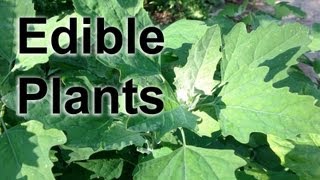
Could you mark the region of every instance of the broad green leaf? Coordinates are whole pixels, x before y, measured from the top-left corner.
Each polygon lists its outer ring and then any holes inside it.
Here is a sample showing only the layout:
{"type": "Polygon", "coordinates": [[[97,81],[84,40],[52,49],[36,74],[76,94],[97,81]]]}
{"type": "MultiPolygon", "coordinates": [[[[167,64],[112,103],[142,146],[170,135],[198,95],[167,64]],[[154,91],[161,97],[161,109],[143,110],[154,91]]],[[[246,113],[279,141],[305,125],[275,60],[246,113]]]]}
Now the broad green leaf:
{"type": "Polygon", "coordinates": [[[218,102],[220,111],[220,122],[223,135],[232,135],[238,140],[242,142],[248,142],[249,135],[253,132],[259,132],[276,135],[285,138],[291,138],[301,133],[318,133],[320,128],[317,127],[320,115],[320,109],[314,105],[315,99],[305,96],[300,96],[291,93],[285,88],[278,89],[274,88],[272,82],[265,82],[271,80],[276,82],[280,79],[288,76],[286,70],[288,66],[296,63],[293,57],[300,53],[296,47],[301,47],[301,49],[308,45],[308,31],[303,27],[297,24],[290,24],[281,27],[273,24],[267,27],[260,28],[252,33],[248,34],[241,23],[235,27],[225,41],[226,45],[224,50],[225,56],[222,63],[224,74],[223,78],[227,83],[220,94],[221,98],[218,102]],[[270,69],[269,73],[264,67],[257,68],[257,66],[267,65],[270,69]],[[288,61],[281,62],[284,59],[288,61]],[[302,110],[307,108],[307,111],[302,110]],[[284,129],[291,129],[289,131],[284,129]]]}
{"type": "Polygon", "coordinates": [[[168,132],[170,133],[166,133],[163,137],[161,137],[160,141],[161,139],[162,144],[166,144],[169,147],[175,146],[179,146],[183,144],[181,142],[180,144],[178,137],[173,134],[174,133],[168,132]]]}
{"type": "MultiPolygon", "coordinates": [[[[140,35],[139,33],[141,33],[146,27],[155,26],[152,21],[149,15],[149,12],[142,8],[140,11],[135,14],[136,25],[135,29],[137,40],[140,35]]],[[[127,19],[124,19],[122,22],[122,23],[125,27],[125,29],[123,31],[124,38],[128,39],[127,35],[130,33],[127,31],[131,31],[128,26],[127,23],[127,19]]],[[[140,46],[139,43],[136,43],[136,47],[138,47],[140,46]]],[[[158,27],[157,27],[157,28],[161,29],[158,27]]],[[[141,51],[140,48],[139,51],[141,51]]],[[[130,16],[132,17],[131,14],[130,16]]]]}
{"type": "Polygon", "coordinates": [[[220,130],[220,126],[218,122],[206,113],[201,111],[194,111],[193,114],[199,117],[200,121],[197,126],[197,134],[201,136],[203,136],[212,137],[212,133],[216,132],[220,130]]]}
{"type": "Polygon", "coordinates": [[[158,138],[160,138],[165,134],[171,130],[181,127],[187,128],[191,130],[195,129],[197,120],[198,118],[190,112],[186,110],[186,109],[182,107],[179,107],[172,110],[163,112],[159,115],[157,115],[153,117],[134,117],[130,118],[127,125],[129,130],[145,132],[148,131],[156,131],[158,134],[158,138]]]}
{"type": "Polygon", "coordinates": [[[281,2],[279,3],[278,3],[274,6],[275,10],[275,15],[277,18],[281,18],[287,16],[291,14],[296,16],[297,17],[301,18],[305,18],[307,14],[298,7],[290,5],[288,2],[281,2]]]}
{"type": "MultiPolygon", "coordinates": [[[[65,17],[61,19],[61,17],[57,16],[48,19],[46,24],[40,24],[34,25],[34,31],[40,31],[45,32],[45,38],[33,38],[29,41],[28,42],[28,47],[46,47],[47,49],[47,53],[45,54],[18,54],[17,57],[17,61],[12,71],[18,70],[22,70],[25,71],[30,69],[36,65],[45,63],[49,61],[49,57],[55,53],[51,45],[51,36],[54,30],[58,27],[69,27],[70,18],[77,18],[77,30],[75,33],[77,34],[77,38],[81,37],[83,29],[82,18],[79,14],[75,13],[73,13],[73,14],[65,16],[65,17]]],[[[65,36],[61,35],[59,39],[59,44],[62,46],[69,44],[69,38],[65,36]]]]}
{"type": "Polygon", "coordinates": [[[184,19],[176,22],[172,24],[163,30],[164,37],[165,41],[165,48],[177,49],[181,47],[184,44],[192,44],[198,41],[205,33],[209,27],[203,22],[202,21],[192,20],[188,20],[184,19]]]}
{"type": "Polygon", "coordinates": [[[76,162],[76,164],[80,165],[80,166],[93,172],[94,174],[89,177],[92,179],[99,178],[103,178],[106,180],[111,180],[117,178],[119,178],[122,172],[123,166],[123,160],[119,159],[112,159],[110,160],[89,160],[85,162],[76,162]]]}
{"type": "MultiPolygon", "coordinates": [[[[153,24],[149,16],[148,12],[143,9],[143,5],[144,1],[142,0],[133,0],[129,1],[123,0],[111,0],[107,1],[103,0],[73,0],[74,5],[77,12],[83,16],[89,16],[94,18],[99,17],[103,17],[106,24],[106,26],[113,26],[119,28],[122,32],[124,37],[122,37],[126,40],[129,28],[135,28],[136,36],[138,38],[140,31],[149,26],[152,26],[153,24]],[[128,27],[127,22],[128,17],[135,17],[136,27],[128,27]]],[[[95,25],[92,25],[92,29],[95,29],[95,25]]],[[[94,42],[97,40],[93,39],[92,41],[94,42]]],[[[104,40],[107,41],[107,39],[104,40]]]]}
{"type": "Polygon", "coordinates": [[[73,0],[74,5],[78,13],[84,16],[93,16],[93,17],[97,16],[104,17],[106,22],[110,25],[113,26],[123,28],[123,22],[127,17],[134,16],[143,8],[143,0],[134,0],[130,1],[120,0],[111,0],[107,1],[103,0],[73,0]]]}
{"type": "Polygon", "coordinates": [[[268,26],[273,23],[280,24],[282,24],[281,20],[278,19],[270,15],[266,14],[261,14],[253,16],[252,28],[255,29],[260,28],[258,27],[268,26]]]}
{"type": "Polygon", "coordinates": [[[83,117],[73,124],[71,121],[75,121],[77,120],[67,119],[64,124],[62,123],[63,127],[60,128],[67,129],[67,125],[74,127],[66,130],[68,139],[70,139],[66,145],[72,147],[77,147],[81,148],[90,147],[95,151],[100,150],[120,150],[127,146],[135,144],[137,146],[142,146],[145,141],[138,132],[131,131],[126,129],[123,124],[117,123],[113,124],[110,128],[109,122],[103,122],[102,119],[97,119],[91,118],[86,122],[83,117]],[[96,125],[101,125],[98,127],[93,127],[96,125]]]}
{"type": "MultiPolygon", "coordinates": [[[[35,16],[35,12],[33,6],[33,1],[31,0],[18,1],[16,0],[2,0],[0,3],[0,23],[1,21],[0,30],[0,56],[1,56],[11,63],[16,58],[18,37],[17,38],[18,32],[18,27],[17,25],[19,21],[19,17],[35,16]]],[[[2,65],[1,61],[0,62],[2,65]]]]}
{"type": "Polygon", "coordinates": [[[153,158],[159,158],[163,156],[165,156],[173,152],[173,150],[167,147],[161,147],[163,148],[153,150],[152,153],[153,158]]]}
{"type": "Polygon", "coordinates": [[[221,150],[207,149],[190,146],[185,146],[176,150],[169,155],[165,156],[138,164],[136,170],[138,171],[134,175],[134,179],[155,179],[159,180],[166,179],[196,179],[200,180],[211,179],[236,179],[235,174],[235,170],[240,167],[246,164],[246,162],[240,158],[234,155],[233,151],[229,150],[221,150]]]}
{"type": "Polygon", "coordinates": [[[147,87],[156,87],[162,90],[163,95],[162,95],[161,99],[163,100],[164,106],[164,111],[170,111],[181,106],[180,105],[177,101],[174,92],[174,91],[171,86],[162,76],[162,74],[157,74],[159,75],[147,76],[141,76],[134,79],[134,82],[137,86],[138,84],[138,92],[139,90],[139,89],[147,87]]]}
{"type": "MultiPolygon", "coordinates": [[[[107,113],[100,116],[86,116],[82,115],[74,116],[67,115],[62,113],[61,115],[57,116],[53,116],[51,113],[51,99],[52,97],[49,93],[46,98],[42,101],[33,103],[31,101],[28,105],[28,114],[24,117],[27,119],[34,119],[36,118],[44,124],[45,128],[54,128],[65,131],[67,136],[68,142],[64,145],[74,148],[82,148],[91,147],[94,151],[101,150],[119,150],[127,146],[134,144],[138,146],[143,146],[144,140],[138,132],[134,132],[126,129],[125,125],[122,123],[113,123],[113,119],[107,115],[107,113]]],[[[11,93],[2,98],[2,100],[9,109],[16,110],[16,97],[15,93],[11,93]]]]}
{"type": "MultiPolygon", "coordinates": [[[[126,79],[133,78],[139,78],[147,76],[160,75],[160,68],[156,62],[152,58],[147,56],[141,52],[137,48],[135,55],[129,56],[125,51],[124,47],[121,52],[114,56],[104,55],[99,55],[97,58],[101,63],[108,67],[116,69],[120,71],[120,80],[122,81],[126,79]]],[[[105,17],[108,24],[111,23],[107,20],[114,19],[118,22],[119,27],[123,27],[125,35],[128,31],[124,29],[123,25],[127,26],[125,22],[126,18],[131,16],[135,16],[136,20],[136,32],[137,32],[145,28],[145,27],[153,25],[151,20],[147,12],[143,8],[143,1],[139,0],[130,2],[126,1],[118,0],[118,2],[115,0],[111,1],[98,1],[94,3],[105,3],[115,8],[121,8],[117,11],[123,15],[119,15],[116,13],[112,13],[112,15],[105,17]],[[122,8],[121,6],[125,7],[127,8],[122,8]],[[133,7],[136,10],[132,10],[133,7]],[[136,6],[133,5],[136,4],[136,6]]],[[[109,13],[109,8],[104,10],[109,13]]]]}
{"type": "Polygon", "coordinates": [[[286,77],[286,70],[288,67],[297,63],[296,59],[303,54],[308,51],[308,45],[310,42],[308,28],[296,23],[294,24],[288,24],[281,26],[273,23],[268,26],[259,28],[251,33],[247,33],[245,24],[239,22],[225,38],[224,57],[222,63],[222,76],[224,81],[228,81],[228,78],[238,71],[241,67],[248,66],[251,68],[262,66],[263,63],[271,68],[269,76],[273,77],[278,76],[276,79],[280,80],[282,78],[286,77]],[[279,61],[281,62],[274,62],[279,61]]]}
{"type": "Polygon", "coordinates": [[[312,42],[311,43],[309,46],[310,50],[314,52],[319,51],[320,51],[320,23],[315,23],[312,28],[311,35],[312,42]]]}
{"type": "Polygon", "coordinates": [[[79,148],[75,147],[73,148],[68,146],[62,145],[61,147],[64,160],[68,163],[70,163],[76,161],[80,161],[89,159],[91,155],[97,152],[102,151],[100,150],[96,150],[96,151],[89,147],[83,148],[79,148]]]}
{"type": "Polygon", "coordinates": [[[126,54],[124,52],[114,56],[104,55],[100,55],[98,56],[98,60],[103,64],[108,67],[114,68],[119,70],[120,72],[120,80],[122,81],[126,79],[133,78],[148,76],[151,76],[160,74],[160,69],[156,62],[152,59],[137,51],[135,55],[129,56],[126,54]]]}
{"type": "Polygon", "coordinates": [[[144,55],[140,52],[138,52],[132,56],[128,56],[124,53],[122,53],[112,57],[108,56],[99,56],[98,59],[101,63],[108,67],[114,68],[120,70],[120,80],[123,81],[123,80],[133,78],[135,84],[143,88],[149,86],[157,87],[161,89],[163,93],[164,112],[158,115],[149,117],[143,116],[139,116],[130,118],[128,125],[129,129],[139,132],[144,131],[157,131],[159,137],[171,130],[180,127],[184,127],[194,129],[196,121],[196,117],[180,106],[176,99],[171,87],[162,76],[159,65],[152,59],[144,55]],[[182,117],[180,113],[185,114],[182,117]]]}
{"type": "Polygon", "coordinates": [[[190,104],[197,95],[201,94],[210,95],[212,94],[212,90],[219,82],[213,79],[216,68],[218,63],[222,56],[220,50],[221,44],[222,46],[220,29],[218,26],[214,26],[209,28],[203,37],[194,45],[190,51],[187,63],[184,67],[180,68],[175,68],[175,72],[176,76],[174,83],[176,87],[176,91],[178,100],[187,104],[190,104]]]}
{"type": "Polygon", "coordinates": [[[303,134],[298,136],[294,139],[290,140],[283,139],[272,135],[268,135],[268,141],[273,151],[278,155],[282,162],[283,166],[290,168],[293,171],[302,179],[308,180],[311,179],[320,179],[320,136],[317,134],[309,134],[305,135],[303,134]]]}
{"type": "Polygon", "coordinates": [[[6,179],[27,179],[54,179],[51,169],[53,165],[49,158],[49,150],[54,146],[63,144],[66,142],[66,138],[62,131],[54,129],[45,130],[40,122],[32,120],[10,129],[5,133],[0,136],[0,152],[2,156],[0,162],[1,169],[0,170],[1,178],[6,179]]]}
{"type": "Polygon", "coordinates": [[[69,73],[72,74],[71,77],[78,76],[95,76],[99,78],[109,79],[109,81],[104,83],[109,84],[112,79],[118,77],[111,71],[113,70],[104,66],[98,61],[97,60],[95,56],[84,56],[80,54],[76,54],[78,55],[64,57],[62,56],[54,56],[50,57],[50,62],[49,60],[50,68],[51,72],[56,74],[58,74],[54,72],[63,72],[59,75],[61,76],[65,74],[68,75],[69,73]]]}
{"type": "MultiPolygon", "coordinates": [[[[163,30],[164,37],[165,41],[164,47],[168,50],[162,54],[161,59],[161,68],[163,75],[171,84],[174,80],[175,76],[174,69],[176,67],[181,67],[186,64],[188,55],[192,45],[198,41],[204,35],[208,28],[209,28],[205,22],[193,20],[188,20],[185,19],[174,22],[163,30]]],[[[217,20],[212,22],[208,22],[208,24],[215,24],[219,23],[217,20]]]]}
{"type": "Polygon", "coordinates": [[[268,70],[264,67],[249,69],[251,68],[243,67],[228,80],[228,84],[224,86],[223,90],[220,94],[222,100],[218,100],[218,104],[220,111],[219,118],[223,135],[232,135],[239,141],[244,143],[248,142],[250,134],[254,132],[261,132],[267,134],[272,134],[284,138],[292,138],[301,133],[320,133],[320,108],[314,105],[315,99],[309,96],[302,96],[290,93],[287,88],[275,89],[271,82],[266,82],[263,80],[268,70]]]}

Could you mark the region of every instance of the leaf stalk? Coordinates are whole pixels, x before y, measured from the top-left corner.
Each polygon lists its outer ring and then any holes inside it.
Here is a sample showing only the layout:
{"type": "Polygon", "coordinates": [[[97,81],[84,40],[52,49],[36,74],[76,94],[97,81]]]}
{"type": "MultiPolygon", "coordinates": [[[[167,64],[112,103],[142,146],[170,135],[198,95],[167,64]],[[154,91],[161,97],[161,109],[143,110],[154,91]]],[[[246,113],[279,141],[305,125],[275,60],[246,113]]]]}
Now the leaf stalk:
{"type": "Polygon", "coordinates": [[[180,127],[179,129],[182,137],[183,145],[184,146],[186,146],[186,141],[185,134],[183,128],[180,127]]]}

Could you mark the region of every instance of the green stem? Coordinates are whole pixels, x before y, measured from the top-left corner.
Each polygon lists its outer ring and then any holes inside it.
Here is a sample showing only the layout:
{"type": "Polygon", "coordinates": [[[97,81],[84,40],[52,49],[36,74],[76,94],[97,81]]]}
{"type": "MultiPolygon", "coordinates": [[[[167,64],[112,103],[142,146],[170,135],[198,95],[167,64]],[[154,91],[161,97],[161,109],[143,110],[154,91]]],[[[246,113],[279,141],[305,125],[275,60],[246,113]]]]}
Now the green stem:
{"type": "Polygon", "coordinates": [[[0,130],[1,134],[3,131],[5,134],[6,130],[6,127],[4,122],[3,119],[5,112],[5,105],[2,105],[2,102],[0,102],[1,103],[0,118],[0,124],[1,122],[0,130]]]}
{"type": "Polygon", "coordinates": [[[183,128],[179,128],[179,129],[181,133],[183,144],[183,146],[186,146],[186,141],[185,134],[183,128]]]}
{"type": "Polygon", "coordinates": [[[5,105],[3,105],[1,106],[0,117],[1,121],[3,121],[3,119],[5,112],[5,105]]]}
{"type": "Polygon", "coordinates": [[[11,70],[5,77],[2,81],[0,85],[2,86],[7,80],[9,77],[11,73],[11,70]]]}
{"type": "Polygon", "coordinates": [[[11,149],[12,149],[12,151],[13,155],[18,167],[21,168],[21,166],[19,162],[14,148],[8,133],[5,123],[3,119],[3,118],[5,114],[5,105],[2,105],[0,113],[0,122],[2,125],[4,132],[4,133],[6,136],[11,149]]]}

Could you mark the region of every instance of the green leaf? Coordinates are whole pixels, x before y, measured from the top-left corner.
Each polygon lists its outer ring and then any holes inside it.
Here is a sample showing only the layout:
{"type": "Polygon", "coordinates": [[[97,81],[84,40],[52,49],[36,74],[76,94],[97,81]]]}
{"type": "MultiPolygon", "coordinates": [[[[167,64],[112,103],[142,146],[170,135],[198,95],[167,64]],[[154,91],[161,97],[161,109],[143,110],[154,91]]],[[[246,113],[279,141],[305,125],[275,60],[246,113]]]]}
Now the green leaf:
{"type": "Polygon", "coordinates": [[[184,19],[176,22],[172,24],[163,30],[164,37],[165,41],[165,43],[164,47],[173,49],[177,49],[181,47],[184,44],[189,43],[187,44],[192,44],[198,41],[205,33],[209,27],[202,21],[192,20],[188,20],[184,19]]]}
{"type": "Polygon", "coordinates": [[[272,149],[280,158],[283,165],[284,166],[289,168],[297,174],[300,178],[304,180],[311,179],[320,179],[320,134],[303,134],[298,136],[294,139],[290,140],[283,139],[272,135],[268,135],[268,141],[272,149]]]}
{"type": "MultiPolygon", "coordinates": [[[[67,27],[71,26],[69,24],[70,18],[77,18],[77,29],[76,33],[78,38],[82,36],[83,27],[81,15],[74,13],[73,14],[65,16],[65,17],[61,19],[61,17],[57,16],[51,18],[46,21],[48,22],[44,25],[34,25],[33,27],[34,31],[41,31],[45,32],[45,38],[33,38],[29,41],[28,42],[28,46],[31,47],[46,47],[47,49],[47,53],[45,54],[18,54],[17,59],[18,60],[15,65],[12,71],[19,70],[25,71],[30,69],[36,65],[45,63],[49,61],[49,57],[55,53],[51,45],[51,36],[54,30],[58,27],[67,27]]],[[[63,36],[62,35],[60,39],[59,37],[59,43],[62,47],[63,46],[69,43],[69,38],[67,38],[63,36]]]]}
{"type": "Polygon", "coordinates": [[[221,44],[222,46],[220,29],[218,26],[214,26],[209,28],[205,34],[192,48],[189,55],[187,63],[184,67],[180,68],[175,68],[175,72],[176,76],[174,83],[176,87],[177,96],[178,100],[187,104],[191,104],[193,100],[198,94],[212,95],[212,90],[219,82],[213,79],[216,68],[218,63],[222,56],[220,50],[221,44]]]}
{"type": "Polygon", "coordinates": [[[73,0],[74,5],[78,13],[84,16],[90,16],[94,17],[97,16],[104,17],[106,22],[110,25],[113,26],[123,28],[123,22],[127,17],[134,16],[139,13],[139,12],[143,7],[143,0],[134,0],[130,1],[120,0],[111,0],[107,1],[103,0],[73,0]]]}
{"type": "MultiPolygon", "coordinates": [[[[28,104],[28,114],[24,117],[27,119],[39,119],[44,124],[45,128],[54,128],[65,131],[68,139],[68,142],[64,145],[74,148],[82,148],[91,147],[94,151],[101,150],[119,150],[127,146],[134,144],[138,146],[142,146],[145,140],[141,137],[140,133],[132,131],[127,129],[123,123],[118,122],[114,123],[112,118],[104,114],[101,116],[73,116],[62,114],[59,116],[55,116],[51,115],[51,95],[48,95],[45,99],[39,102],[32,103],[32,102],[28,104]]],[[[10,93],[2,99],[6,106],[15,111],[16,103],[16,97],[15,93],[10,93]]]]}
{"type": "Polygon", "coordinates": [[[153,150],[152,153],[153,158],[159,158],[163,156],[167,155],[173,152],[173,150],[167,147],[161,147],[163,148],[153,150]]]}
{"type": "Polygon", "coordinates": [[[235,174],[235,170],[240,167],[246,164],[246,162],[240,158],[234,155],[233,151],[229,150],[219,150],[207,149],[190,146],[185,146],[176,150],[169,155],[165,156],[138,164],[136,174],[134,175],[134,179],[159,179],[157,180],[166,179],[200,179],[198,180],[207,179],[236,179],[235,174]]]}
{"type": "Polygon", "coordinates": [[[245,24],[239,22],[225,38],[224,57],[222,63],[222,76],[224,81],[225,81],[242,67],[246,66],[253,68],[260,66],[264,63],[266,65],[271,69],[269,76],[273,77],[267,80],[274,79],[279,80],[287,76],[285,69],[297,63],[296,59],[303,54],[308,51],[308,45],[310,42],[308,28],[296,23],[294,24],[288,24],[281,26],[274,23],[264,27],[261,27],[251,33],[247,33],[245,24]],[[268,64],[269,61],[272,64],[268,64]],[[277,76],[277,78],[273,78],[277,76]]]}
{"type": "Polygon", "coordinates": [[[114,73],[112,73],[112,69],[109,69],[104,66],[98,61],[97,60],[95,56],[84,56],[80,54],[76,54],[78,55],[63,57],[65,56],[54,56],[50,57],[50,61],[49,62],[51,71],[55,72],[56,71],[60,71],[64,72],[61,74],[67,74],[71,73],[73,77],[77,74],[84,76],[85,75],[95,75],[96,77],[109,79],[111,81],[112,77],[116,77],[114,73]]]}
{"type": "Polygon", "coordinates": [[[21,178],[36,179],[54,179],[51,169],[53,165],[49,158],[49,150],[54,146],[63,144],[66,142],[66,138],[62,131],[54,129],[45,130],[40,122],[34,121],[30,121],[17,126],[10,129],[5,133],[0,136],[0,151],[2,156],[0,162],[1,170],[0,168],[1,178],[6,179],[17,179],[21,178]]]}
{"type": "Polygon", "coordinates": [[[76,161],[80,161],[89,159],[91,155],[102,150],[96,150],[96,151],[89,147],[83,148],[79,148],[75,147],[73,148],[68,146],[62,145],[61,147],[64,160],[68,163],[70,163],[76,161]]]}
{"type": "Polygon", "coordinates": [[[98,60],[103,64],[108,67],[118,69],[120,72],[120,80],[122,81],[126,79],[132,78],[136,78],[140,77],[157,75],[160,74],[160,69],[156,62],[152,59],[146,56],[140,52],[135,52],[137,53],[129,57],[126,53],[122,52],[124,53],[118,53],[120,54],[114,56],[104,55],[100,55],[98,56],[98,60]]]}
{"type": "Polygon", "coordinates": [[[112,124],[111,128],[108,124],[111,122],[104,121],[97,119],[91,118],[87,121],[83,118],[79,119],[77,120],[73,119],[68,119],[61,123],[60,127],[67,132],[68,142],[66,145],[72,147],[76,147],[80,148],[91,147],[94,151],[101,150],[120,150],[127,146],[134,144],[137,146],[141,146],[144,144],[145,140],[141,137],[140,133],[132,131],[126,129],[123,124],[119,123],[112,124]],[[95,126],[99,124],[101,126],[95,126]],[[71,125],[74,128],[70,128],[71,125]],[[75,121],[77,122],[70,122],[75,121]]]}
{"type": "Polygon", "coordinates": [[[122,172],[123,166],[123,160],[119,159],[113,159],[109,160],[89,160],[85,162],[76,162],[76,164],[80,165],[80,166],[93,172],[95,173],[89,177],[92,179],[99,178],[103,178],[106,180],[111,180],[115,178],[119,178],[122,172]]]}
{"type": "Polygon", "coordinates": [[[297,24],[290,24],[281,27],[273,24],[265,28],[261,28],[249,34],[246,31],[244,26],[240,24],[235,27],[225,40],[226,45],[224,50],[225,56],[222,63],[224,72],[223,80],[227,83],[220,94],[221,98],[217,100],[218,108],[220,112],[219,118],[223,135],[231,135],[241,142],[248,142],[249,136],[252,132],[259,132],[276,135],[285,138],[292,138],[301,133],[319,133],[319,127],[317,127],[320,115],[320,109],[314,105],[316,99],[306,96],[300,96],[289,92],[287,88],[277,89],[273,87],[272,81],[276,82],[280,79],[288,76],[286,70],[288,66],[294,64],[296,59],[291,57],[301,53],[294,50],[297,46],[304,50],[308,43],[308,31],[303,27],[297,24]],[[269,72],[265,67],[256,68],[267,62],[269,63],[268,67],[272,67],[269,72]],[[279,62],[272,60],[276,58],[279,62]],[[289,61],[281,62],[284,59],[289,61]]]}
{"type": "Polygon", "coordinates": [[[1,36],[0,37],[0,55],[4,58],[10,63],[14,61],[16,57],[17,51],[17,43],[18,37],[16,37],[18,33],[17,34],[18,30],[17,26],[20,17],[35,16],[35,12],[33,6],[33,1],[31,0],[20,1],[12,0],[2,0],[0,3],[0,23],[1,21],[0,32],[1,36]]]}
{"type": "Polygon", "coordinates": [[[267,83],[263,81],[264,76],[267,72],[267,69],[263,67],[254,69],[242,68],[236,73],[234,73],[233,78],[229,79],[228,84],[225,86],[220,94],[222,100],[217,103],[220,109],[220,122],[223,135],[231,135],[241,142],[246,143],[249,139],[249,135],[254,132],[259,132],[276,135],[285,138],[292,138],[301,133],[320,133],[320,127],[319,121],[320,113],[320,108],[314,105],[315,99],[309,96],[300,96],[289,92],[287,88],[275,89],[270,82],[267,83]]]}
{"type": "Polygon", "coordinates": [[[301,18],[305,18],[307,14],[298,7],[290,5],[288,2],[281,2],[279,3],[278,3],[274,6],[275,10],[275,15],[277,18],[281,18],[287,16],[291,14],[296,16],[297,17],[301,18]]]}
{"type": "MultiPolygon", "coordinates": [[[[174,67],[181,67],[186,64],[188,55],[191,48],[192,44],[196,43],[205,33],[209,27],[207,26],[205,22],[193,20],[182,19],[173,23],[164,29],[163,31],[165,42],[164,48],[165,47],[167,51],[164,52],[161,57],[161,67],[164,77],[172,84],[175,76],[174,71],[174,67]],[[191,25],[194,28],[190,28],[191,25]]],[[[214,23],[210,22],[210,24],[218,23],[215,20],[214,23]]]]}
{"type": "Polygon", "coordinates": [[[311,43],[309,46],[309,47],[312,52],[320,51],[320,23],[315,23],[312,28],[311,35],[312,42],[311,43]]]}
{"type": "MultiPolygon", "coordinates": [[[[154,25],[150,17],[148,12],[146,10],[142,9],[135,15],[136,21],[136,32],[138,37],[138,33],[139,33],[144,29],[149,26],[153,26],[154,25]]],[[[125,2],[127,2],[126,0],[125,2]]]]}
{"type": "Polygon", "coordinates": [[[293,93],[297,93],[300,95],[309,95],[314,97],[315,99],[320,100],[320,91],[316,86],[314,82],[308,77],[306,76],[304,72],[299,69],[299,67],[295,66],[293,66],[288,69],[288,77],[274,84],[274,87],[278,88],[285,87],[289,87],[289,91],[293,93]]]}
{"type": "Polygon", "coordinates": [[[159,132],[158,133],[158,138],[160,138],[165,134],[171,130],[181,127],[187,128],[191,130],[195,129],[197,120],[198,118],[190,112],[186,110],[186,109],[182,107],[178,107],[170,111],[166,111],[162,113],[159,115],[152,117],[134,117],[130,118],[127,124],[128,128],[128,129],[140,132],[153,131],[159,132]]]}
{"type": "Polygon", "coordinates": [[[261,27],[271,25],[269,24],[275,23],[280,24],[282,23],[281,20],[278,19],[270,15],[266,14],[260,14],[253,16],[252,26],[254,26],[251,28],[256,29],[261,26],[261,27]]]}
{"type": "Polygon", "coordinates": [[[199,122],[197,126],[198,128],[197,133],[199,136],[203,136],[212,137],[212,133],[216,132],[220,130],[220,126],[218,122],[206,113],[201,111],[194,111],[192,113],[200,118],[200,124],[199,122]]]}
{"type": "Polygon", "coordinates": [[[150,86],[152,87],[156,87],[162,90],[163,96],[162,94],[162,98],[164,105],[164,111],[170,111],[179,107],[181,105],[177,102],[176,97],[174,91],[171,86],[162,76],[162,74],[157,74],[159,75],[147,76],[141,76],[134,79],[134,82],[137,86],[138,84],[138,92],[139,90],[139,89],[150,86]]]}
{"type": "Polygon", "coordinates": [[[135,55],[129,56],[125,53],[121,53],[115,56],[99,56],[98,59],[101,63],[108,67],[114,68],[120,70],[120,80],[122,81],[133,78],[134,80],[134,84],[144,87],[150,86],[157,87],[161,89],[163,93],[164,111],[162,114],[150,117],[141,116],[130,118],[128,125],[129,129],[140,132],[143,131],[157,131],[159,137],[163,136],[164,134],[173,129],[180,127],[184,127],[194,129],[196,121],[196,117],[180,106],[170,86],[162,76],[158,63],[152,59],[138,51],[135,55]],[[181,113],[185,116],[181,116],[180,112],[181,113]]]}

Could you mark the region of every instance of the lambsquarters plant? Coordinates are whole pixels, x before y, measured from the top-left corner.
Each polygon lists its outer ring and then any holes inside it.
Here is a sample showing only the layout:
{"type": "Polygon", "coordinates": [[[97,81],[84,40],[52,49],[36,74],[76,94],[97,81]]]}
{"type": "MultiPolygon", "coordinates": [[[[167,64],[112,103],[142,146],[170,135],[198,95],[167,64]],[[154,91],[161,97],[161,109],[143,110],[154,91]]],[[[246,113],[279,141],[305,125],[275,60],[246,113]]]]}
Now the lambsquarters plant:
{"type": "MultiPolygon", "coordinates": [[[[157,179],[311,179],[320,179],[320,111],[319,102],[320,92],[315,83],[308,78],[297,68],[297,64],[307,52],[320,50],[318,33],[298,23],[282,24],[276,21],[263,19],[263,23],[249,33],[245,24],[239,23],[228,28],[225,21],[212,21],[209,25],[202,21],[180,20],[163,29],[165,37],[165,50],[159,56],[148,56],[138,51],[135,55],[127,56],[125,52],[113,56],[103,55],[94,55],[58,56],[49,52],[44,55],[34,57],[20,54],[17,48],[16,37],[17,21],[19,17],[34,16],[35,12],[32,8],[32,0],[19,1],[7,0],[0,4],[0,57],[1,100],[0,171],[1,179],[157,179]],[[51,77],[60,77],[64,88],[79,84],[89,89],[96,86],[107,86],[120,87],[125,80],[132,79],[138,88],[153,86],[160,88],[163,93],[164,111],[157,116],[129,115],[123,110],[124,104],[120,104],[120,114],[111,116],[107,111],[101,116],[88,116],[52,115],[49,101],[51,94],[47,94],[47,99],[28,104],[28,115],[22,117],[16,116],[16,78],[24,76],[40,77],[49,81],[51,77]]],[[[75,13],[61,17],[53,17],[48,20],[44,30],[50,34],[56,26],[67,26],[70,17],[104,17],[106,24],[124,29],[125,18],[135,16],[138,30],[153,24],[143,6],[143,0],[128,1],[120,0],[101,1],[95,0],[74,0],[75,13]]],[[[31,39],[29,43],[37,45],[37,39],[31,39]]]]}

